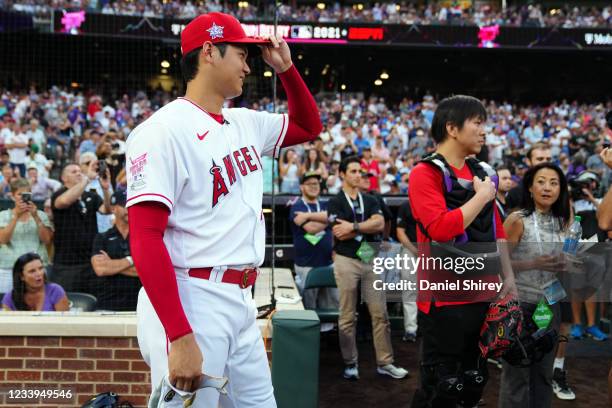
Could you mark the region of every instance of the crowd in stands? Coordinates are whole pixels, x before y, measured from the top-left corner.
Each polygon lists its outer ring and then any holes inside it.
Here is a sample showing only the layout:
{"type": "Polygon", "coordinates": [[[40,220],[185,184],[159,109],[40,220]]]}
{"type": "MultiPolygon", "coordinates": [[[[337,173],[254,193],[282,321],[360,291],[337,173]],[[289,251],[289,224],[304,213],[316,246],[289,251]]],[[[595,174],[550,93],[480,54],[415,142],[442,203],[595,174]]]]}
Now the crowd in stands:
{"type": "MultiPolygon", "coordinates": [[[[537,4],[518,6],[511,6],[504,9],[484,3],[477,6],[462,8],[460,2],[429,2],[420,6],[409,2],[370,3],[345,5],[337,2],[325,3],[325,7],[320,8],[316,5],[300,5],[293,7],[285,3],[278,8],[279,22],[360,22],[389,24],[454,25],[474,25],[483,26],[494,25],[536,27],[561,27],[565,28],[586,27],[610,28],[612,24],[612,7],[591,7],[568,4],[560,8],[548,7],[537,4]]],[[[52,10],[85,10],[112,15],[126,15],[150,17],[171,17],[191,19],[200,14],[215,11],[221,11],[233,14],[241,20],[246,22],[254,20],[271,19],[275,11],[269,7],[258,7],[249,3],[223,3],[218,0],[204,2],[192,1],[167,1],[119,0],[115,1],[61,0],[27,0],[23,1],[1,0],[0,7],[42,16],[49,15],[52,10]]]]}
{"type": "MultiPolygon", "coordinates": [[[[97,286],[110,282],[109,275],[121,275],[121,286],[126,287],[125,279],[137,281],[129,257],[127,222],[117,223],[125,214],[125,140],[133,128],[176,96],[159,90],[150,94],[142,92],[122,96],[116,100],[106,100],[94,93],[54,87],[46,91],[32,90],[21,92],[0,91],[0,198],[4,203],[0,216],[0,293],[6,293],[13,284],[13,265],[21,255],[31,252],[39,253],[44,267],[54,263],[56,283],[59,273],[89,275],[89,282],[68,282],[66,290],[90,291],[97,286]],[[123,237],[110,246],[120,261],[113,264],[107,249],[91,253],[93,240],[97,240],[96,248],[107,248],[104,239],[123,237]]],[[[390,104],[383,97],[346,94],[317,97],[324,129],[315,142],[283,150],[274,175],[271,170],[272,159],[265,158],[264,190],[294,195],[300,195],[300,180],[305,173],[320,175],[322,193],[337,194],[341,186],[338,168],[342,158],[358,155],[364,172],[370,179],[370,188],[382,194],[407,195],[409,175],[415,164],[434,147],[429,131],[437,100],[428,94],[418,100],[404,99],[398,104],[390,104]]],[[[501,101],[484,101],[488,111],[486,145],[479,159],[509,169],[515,186],[526,169],[525,153],[534,144],[544,142],[551,147],[552,160],[572,179],[589,170],[596,176],[599,186],[609,186],[610,172],[598,156],[602,146],[612,138],[605,124],[605,114],[612,108],[612,104],[583,104],[565,101],[553,102],[545,106],[518,105],[501,101]]],[[[257,110],[274,110],[268,98],[244,105],[257,110]]],[[[108,309],[130,307],[123,303],[106,305],[108,309]]],[[[286,112],[287,105],[281,101],[277,108],[286,112]]]]}

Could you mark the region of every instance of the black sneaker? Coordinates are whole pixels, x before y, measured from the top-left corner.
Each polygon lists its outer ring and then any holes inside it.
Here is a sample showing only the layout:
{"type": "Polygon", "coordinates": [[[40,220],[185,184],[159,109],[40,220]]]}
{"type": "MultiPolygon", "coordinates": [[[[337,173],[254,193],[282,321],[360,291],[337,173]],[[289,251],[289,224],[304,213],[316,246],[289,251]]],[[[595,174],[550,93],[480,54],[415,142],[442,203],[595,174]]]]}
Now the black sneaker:
{"type": "Polygon", "coordinates": [[[575,400],[576,397],[575,394],[568,384],[567,381],[567,371],[557,368],[555,368],[553,372],[553,378],[552,383],[553,391],[558,399],[565,400],[575,400]]]}

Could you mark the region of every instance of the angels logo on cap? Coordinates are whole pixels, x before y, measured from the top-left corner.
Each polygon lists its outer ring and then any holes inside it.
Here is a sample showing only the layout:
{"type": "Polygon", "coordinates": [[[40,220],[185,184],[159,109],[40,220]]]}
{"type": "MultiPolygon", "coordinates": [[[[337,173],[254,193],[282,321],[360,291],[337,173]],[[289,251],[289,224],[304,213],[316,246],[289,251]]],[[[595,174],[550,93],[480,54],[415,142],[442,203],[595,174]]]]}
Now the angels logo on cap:
{"type": "Polygon", "coordinates": [[[211,12],[197,17],[190,22],[181,33],[181,49],[183,56],[194,50],[201,47],[206,42],[216,43],[257,44],[270,44],[269,39],[247,36],[240,22],[234,17],[225,13],[211,12]]]}
{"type": "Polygon", "coordinates": [[[216,25],[213,21],[213,23],[212,27],[206,30],[207,31],[209,32],[211,39],[223,38],[223,31],[224,27],[222,26],[216,25]]]}

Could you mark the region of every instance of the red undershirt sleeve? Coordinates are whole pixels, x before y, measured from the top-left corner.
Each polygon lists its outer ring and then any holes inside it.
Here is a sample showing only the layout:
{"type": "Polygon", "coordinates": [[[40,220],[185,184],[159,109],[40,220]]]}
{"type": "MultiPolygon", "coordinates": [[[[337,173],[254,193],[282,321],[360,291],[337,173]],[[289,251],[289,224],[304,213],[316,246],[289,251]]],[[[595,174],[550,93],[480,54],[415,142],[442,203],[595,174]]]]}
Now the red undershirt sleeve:
{"type": "Polygon", "coordinates": [[[288,105],[289,122],[287,132],[282,144],[283,147],[290,146],[314,140],[322,132],[322,126],[319,111],[316,103],[308,88],[301,77],[294,64],[288,70],[278,75],[287,95],[288,105]]]}
{"type": "Polygon", "coordinates": [[[163,240],[163,235],[168,223],[169,209],[162,203],[148,201],[138,203],[128,208],[128,214],[130,233],[130,244],[131,254],[137,271],[144,288],[171,342],[193,331],[187,319],[180,300],[176,278],[171,259],[163,240]]]}

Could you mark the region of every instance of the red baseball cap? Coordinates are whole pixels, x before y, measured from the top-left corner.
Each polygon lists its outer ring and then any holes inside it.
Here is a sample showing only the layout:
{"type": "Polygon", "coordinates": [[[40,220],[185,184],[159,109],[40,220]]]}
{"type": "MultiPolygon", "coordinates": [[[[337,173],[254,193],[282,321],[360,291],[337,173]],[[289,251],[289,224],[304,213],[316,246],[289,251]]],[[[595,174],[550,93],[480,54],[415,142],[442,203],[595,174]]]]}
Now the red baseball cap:
{"type": "Polygon", "coordinates": [[[202,46],[207,41],[214,43],[268,44],[270,40],[259,37],[251,37],[247,36],[240,22],[234,17],[228,14],[216,12],[211,12],[197,17],[188,24],[181,33],[181,51],[183,56],[202,46]]]}

